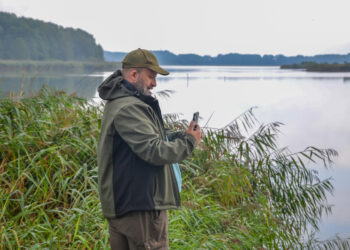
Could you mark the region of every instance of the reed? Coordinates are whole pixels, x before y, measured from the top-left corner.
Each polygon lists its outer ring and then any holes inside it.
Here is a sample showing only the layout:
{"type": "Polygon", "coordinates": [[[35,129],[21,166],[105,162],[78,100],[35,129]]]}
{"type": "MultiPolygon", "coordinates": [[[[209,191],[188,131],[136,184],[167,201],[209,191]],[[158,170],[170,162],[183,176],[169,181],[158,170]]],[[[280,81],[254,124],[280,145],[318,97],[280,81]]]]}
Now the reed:
{"type": "MultiPolygon", "coordinates": [[[[334,150],[309,147],[302,151],[294,153],[277,147],[280,122],[260,126],[254,116],[252,110],[248,110],[223,129],[214,129],[206,128],[204,138],[200,147],[196,149],[192,157],[182,163],[183,178],[182,209],[170,212],[169,243],[171,249],[246,249],[294,248],[307,246],[324,247],[349,246],[349,239],[336,239],[332,241],[322,242],[313,238],[312,232],[317,230],[321,217],[332,211],[325,198],[334,189],[330,179],[320,180],[316,172],[307,167],[308,162],[319,162],[326,167],[330,166],[332,158],[338,154],[334,150]]],[[[102,106],[93,106],[83,99],[57,91],[44,88],[33,97],[14,96],[0,100],[0,249],[36,248],[65,249],[108,249],[109,245],[108,226],[102,215],[97,190],[97,173],[96,150],[101,121],[102,106]]],[[[172,129],[184,129],[189,122],[179,119],[178,115],[165,115],[166,125],[172,129]]]]}
{"type": "Polygon", "coordinates": [[[43,248],[61,247],[84,248],[105,248],[109,239],[106,230],[106,224],[101,215],[97,191],[96,146],[100,121],[100,108],[89,106],[85,100],[67,95],[61,92],[53,91],[44,88],[39,94],[31,98],[14,97],[2,100],[0,108],[1,112],[0,119],[1,126],[0,135],[0,186],[2,191],[0,195],[0,227],[1,243],[0,248],[8,249],[32,246],[43,248]]]}
{"type": "MultiPolygon", "coordinates": [[[[182,222],[185,227],[175,227],[171,229],[178,233],[177,239],[181,236],[185,237],[184,241],[176,241],[176,248],[183,249],[212,248],[229,249],[233,248],[242,249],[260,248],[276,249],[294,248],[308,246],[325,246],[313,238],[322,216],[331,213],[331,207],[327,202],[327,195],[333,191],[332,179],[319,180],[317,172],[307,167],[310,162],[330,167],[333,159],[338,153],[332,149],[320,149],[313,147],[308,147],[304,150],[294,153],[285,148],[280,149],[277,145],[280,123],[276,122],[264,125],[260,125],[254,116],[252,108],[238,117],[228,125],[220,129],[207,128],[205,137],[200,149],[196,150],[192,158],[184,162],[182,166],[186,176],[183,195],[184,209],[173,212],[174,218],[183,218],[182,222]],[[189,248],[189,242],[194,242],[189,248]]],[[[175,127],[185,126],[184,122],[174,122],[176,117],[170,116],[165,118],[175,127]]],[[[345,240],[341,242],[349,247],[349,240],[345,240]]]]}

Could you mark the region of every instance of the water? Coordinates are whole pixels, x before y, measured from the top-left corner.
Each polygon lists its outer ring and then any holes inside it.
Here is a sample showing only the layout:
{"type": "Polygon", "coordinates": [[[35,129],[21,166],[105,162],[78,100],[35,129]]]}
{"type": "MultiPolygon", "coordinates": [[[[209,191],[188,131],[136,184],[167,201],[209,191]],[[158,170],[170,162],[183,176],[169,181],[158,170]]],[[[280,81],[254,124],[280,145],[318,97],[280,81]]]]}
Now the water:
{"type": "Polygon", "coordinates": [[[164,113],[183,112],[184,118],[191,119],[193,111],[200,111],[203,126],[209,118],[213,114],[207,126],[216,127],[221,127],[227,124],[234,118],[251,107],[258,106],[255,112],[258,119],[264,123],[279,121],[285,124],[282,128],[283,134],[280,138],[280,146],[288,146],[293,151],[299,151],[310,145],[322,148],[335,148],[339,153],[339,157],[335,161],[334,168],[328,171],[320,167],[314,166],[319,172],[322,178],[333,176],[335,188],[334,196],[329,197],[329,203],[334,204],[333,213],[329,218],[324,218],[318,237],[322,239],[326,239],[337,234],[344,237],[350,237],[350,214],[347,209],[350,205],[350,201],[347,193],[350,188],[349,180],[350,176],[350,141],[350,84],[349,79],[350,73],[314,73],[292,70],[281,70],[277,67],[167,67],[172,75],[159,78],[158,91],[167,89],[177,91],[169,100],[161,100],[162,109],[164,113]]]}
{"type": "MultiPolygon", "coordinates": [[[[299,151],[310,145],[322,148],[335,148],[339,154],[332,169],[326,170],[321,167],[313,166],[320,174],[324,178],[332,176],[334,180],[335,191],[334,196],[329,196],[329,202],[334,205],[332,216],[324,217],[318,237],[324,240],[337,234],[343,237],[350,237],[350,214],[347,209],[350,205],[350,200],[347,193],[350,188],[350,139],[350,73],[313,73],[296,70],[281,70],[277,67],[243,67],[169,66],[165,67],[171,74],[167,76],[158,76],[158,85],[153,91],[170,90],[176,91],[169,99],[159,98],[163,113],[181,113],[183,118],[190,120],[194,112],[199,111],[201,116],[200,125],[206,125],[212,127],[222,127],[251,107],[257,106],[254,112],[258,119],[263,123],[279,121],[285,124],[282,128],[282,135],[279,142],[280,146],[287,146],[293,151],[299,151]]],[[[97,102],[100,101],[96,89],[100,82],[113,72],[105,72],[87,76],[82,75],[35,77],[26,77],[24,83],[24,89],[35,91],[44,83],[63,89],[70,93],[75,93],[97,102]]],[[[20,90],[22,79],[11,77],[0,76],[0,88],[3,93],[20,90]]]]}
{"type": "Polygon", "coordinates": [[[47,86],[61,90],[65,90],[66,92],[71,94],[73,93],[79,96],[84,97],[88,99],[92,99],[95,95],[96,90],[98,85],[103,81],[103,77],[101,74],[81,75],[74,75],[52,74],[48,75],[43,73],[29,73],[23,74],[20,78],[18,75],[10,74],[6,74],[0,73],[0,96],[3,97],[7,96],[11,93],[19,94],[22,88],[24,93],[28,96],[40,90],[43,85],[47,85],[47,86]]]}

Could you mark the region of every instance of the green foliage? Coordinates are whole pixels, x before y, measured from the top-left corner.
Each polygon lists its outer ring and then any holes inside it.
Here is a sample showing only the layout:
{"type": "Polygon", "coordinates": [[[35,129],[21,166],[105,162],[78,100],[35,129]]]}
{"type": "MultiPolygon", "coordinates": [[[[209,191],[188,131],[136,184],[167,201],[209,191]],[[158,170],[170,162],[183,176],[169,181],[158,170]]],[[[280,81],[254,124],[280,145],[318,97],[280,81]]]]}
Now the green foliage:
{"type": "Polygon", "coordinates": [[[58,25],[28,18],[20,17],[4,12],[0,12],[0,59],[30,60],[46,60],[50,59],[63,60],[72,60],[79,61],[86,60],[103,61],[103,51],[101,46],[96,44],[95,40],[92,35],[80,29],[64,28],[58,25]]]}
{"type": "Polygon", "coordinates": [[[49,248],[67,247],[76,248],[104,248],[108,241],[107,225],[102,216],[97,193],[96,141],[99,133],[100,116],[101,112],[98,108],[90,107],[85,100],[66,95],[60,92],[54,92],[43,89],[40,94],[32,98],[21,99],[15,98],[2,100],[0,106],[1,113],[0,118],[1,129],[0,134],[0,199],[0,249],[9,249],[22,247],[49,248]]]}
{"type": "MultiPolygon", "coordinates": [[[[308,169],[305,165],[310,161],[321,160],[322,165],[329,166],[331,157],[336,155],[336,151],[328,149],[324,150],[309,147],[300,152],[291,153],[286,149],[277,149],[276,142],[280,123],[273,123],[256,127],[257,123],[250,109],[221,130],[207,129],[202,145],[194,151],[194,155],[181,164],[183,175],[182,209],[170,212],[169,241],[170,249],[257,249],[294,248],[308,246],[335,248],[335,246],[348,246],[349,240],[337,239],[333,241],[320,242],[310,237],[309,241],[305,238],[308,225],[315,230],[323,214],[331,211],[326,201],[326,196],[333,188],[330,179],[319,180],[316,172],[308,169]]],[[[108,225],[102,216],[97,189],[96,149],[102,114],[101,107],[91,105],[85,100],[44,88],[40,93],[30,98],[12,97],[0,101],[0,210],[0,249],[10,249],[26,247],[41,248],[73,248],[102,249],[108,248],[108,225]]],[[[166,115],[165,120],[171,129],[184,129],[187,125],[187,121],[179,120],[177,115],[166,115]]]]}

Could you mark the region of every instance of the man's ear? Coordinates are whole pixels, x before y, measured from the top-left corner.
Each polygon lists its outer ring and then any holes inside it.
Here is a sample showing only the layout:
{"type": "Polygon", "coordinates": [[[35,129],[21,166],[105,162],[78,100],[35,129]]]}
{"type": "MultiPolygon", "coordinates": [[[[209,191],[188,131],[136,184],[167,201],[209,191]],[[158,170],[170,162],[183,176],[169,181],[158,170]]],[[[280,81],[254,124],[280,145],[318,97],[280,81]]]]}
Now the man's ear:
{"type": "Polygon", "coordinates": [[[137,81],[139,73],[138,72],[136,69],[132,69],[130,72],[130,74],[129,74],[131,82],[133,83],[137,81]]]}

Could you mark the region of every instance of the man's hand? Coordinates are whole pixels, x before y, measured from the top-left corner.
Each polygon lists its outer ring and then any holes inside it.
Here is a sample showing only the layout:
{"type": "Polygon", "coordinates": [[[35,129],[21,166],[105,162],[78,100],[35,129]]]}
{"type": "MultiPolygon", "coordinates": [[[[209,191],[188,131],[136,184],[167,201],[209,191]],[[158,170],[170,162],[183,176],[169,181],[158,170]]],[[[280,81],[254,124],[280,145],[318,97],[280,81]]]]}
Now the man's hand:
{"type": "Polygon", "coordinates": [[[198,126],[198,123],[195,131],[193,130],[194,126],[194,121],[191,121],[189,128],[185,131],[185,133],[190,134],[196,139],[196,144],[197,146],[200,142],[203,136],[203,132],[202,134],[199,124],[198,126]]]}

